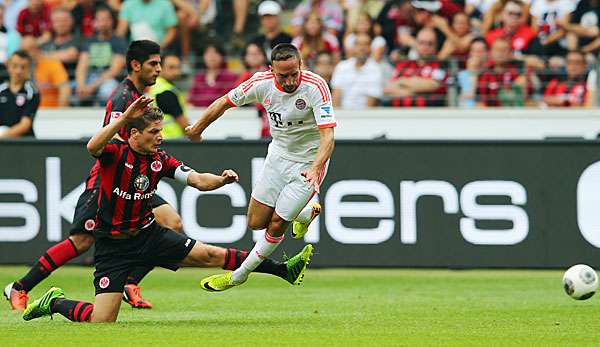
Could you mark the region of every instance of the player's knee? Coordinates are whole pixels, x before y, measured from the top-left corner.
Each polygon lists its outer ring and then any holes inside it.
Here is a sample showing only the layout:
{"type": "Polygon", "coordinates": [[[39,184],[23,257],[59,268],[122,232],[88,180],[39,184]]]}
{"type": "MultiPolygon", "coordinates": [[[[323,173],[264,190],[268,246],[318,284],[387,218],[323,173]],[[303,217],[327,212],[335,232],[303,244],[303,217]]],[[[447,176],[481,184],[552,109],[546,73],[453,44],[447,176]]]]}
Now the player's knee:
{"type": "Polygon", "coordinates": [[[75,246],[76,249],[79,254],[86,252],[94,244],[95,240],[94,236],[90,234],[86,233],[80,233],[78,234],[74,234],[69,237],[75,246]]]}
{"type": "Polygon", "coordinates": [[[264,223],[264,221],[252,215],[248,215],[248,219],[247,217],[248,223],[248,227],[252,230],[259,230],[264,229],[268,226],[264,223]]]}

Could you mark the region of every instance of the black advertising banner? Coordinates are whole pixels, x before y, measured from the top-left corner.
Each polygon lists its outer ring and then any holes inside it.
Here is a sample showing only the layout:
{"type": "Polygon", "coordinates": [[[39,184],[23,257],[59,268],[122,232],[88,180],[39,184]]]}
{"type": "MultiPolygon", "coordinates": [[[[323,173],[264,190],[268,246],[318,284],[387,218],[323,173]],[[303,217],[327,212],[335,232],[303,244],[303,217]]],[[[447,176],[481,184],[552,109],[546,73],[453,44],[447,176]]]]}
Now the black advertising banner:
{"type": "MultiPolygon", "coordinates": [[[[303,241],[286,238],[276,255],[293,254],[306,242],[314,243],[317,251],[314,261],[315,266],[394,266],[419,267],[564,267],[580,262],[600,267],[600,142],[447,142],[339,141],[318,199],[324,210],[303,241]]],[[[67,237],[76,201],[93,160],[86,152],[84,141],[16,141],[0,143],[0,263],[31,263],[51,245],[67,237]]],[[[160,183],[159,194],[181,213],[185,231],[190,237],[214,244],[250,248],[259,234],[246,229],[246,211],[253,181],[259,176],[266,149],[266,142],[241,142],[173,143],[164,145],[168,152],[197,170],[220,173],[224,169],[233,168],[241,175],[241,181],[212,192],[200,192],[170,180],[160,183]]],[[[77,261],[89,261],[90,253],[77,261]]]]}

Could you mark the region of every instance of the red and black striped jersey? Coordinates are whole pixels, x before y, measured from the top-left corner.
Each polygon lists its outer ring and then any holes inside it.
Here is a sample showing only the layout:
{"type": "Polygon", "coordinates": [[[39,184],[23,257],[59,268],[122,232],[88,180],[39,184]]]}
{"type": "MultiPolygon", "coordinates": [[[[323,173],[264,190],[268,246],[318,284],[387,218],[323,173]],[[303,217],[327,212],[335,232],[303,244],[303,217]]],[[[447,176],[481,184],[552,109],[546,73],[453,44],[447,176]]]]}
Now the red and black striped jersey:
{"type": "Polygon", "coordinates": [[[446,84],[448,77],[446,62],[440,61],[428,61],[406,60],[397,64],[392,79],[393,81],[402,78],[418,77],[437,81],[440,85],[435,91],[427,93],[420,93],[415,95],[398,98],[393,98],[391,102],[392,106],[399,107],[418,107],[441,106],[445,106],[447,90],[446,84]]]}
{"type": "Polygon", "coordinates": [[[100,236],[114,236],[122,234],[134,235],[154,221],[151,204],[152,198],[156,192],[157,186],[162,177],[174,178],[175,171],[182,163],[161,149],[156,153],[149,155],[143,155],[136,152],[126,143],[112,139],[105,147],[102,153],[98,158],[100,182],[99,206],[97,218],[97,229],[96,233],[100,236]]]}
{"type": "MultiPolygon", "coordinates": [[[[125,78],[113,91],[106,105],[105,114],[103,123],[103,127],[109,124],[111,120],[119,118],[134,101],[142,95],[136,88],[131,79],[125,78]]],[[[90,171],[89,177],[86,181],[86,189],[91,189],[98,188],[99,182],[98,175],[99,165],[97,161],[90,171]]],[[[119,130],[118,133],[123,140],[127,141],[129,137],[125,126],[119,130]]]]}
{"type": "Polygon", "coordinates": [[[563,106],[584,106],[588,98],[588,92],[585,79],[575,79],[571,80],[554,78],[548,84],[544,92],[544,96],[562,96],[563,102],[563,106]]]}

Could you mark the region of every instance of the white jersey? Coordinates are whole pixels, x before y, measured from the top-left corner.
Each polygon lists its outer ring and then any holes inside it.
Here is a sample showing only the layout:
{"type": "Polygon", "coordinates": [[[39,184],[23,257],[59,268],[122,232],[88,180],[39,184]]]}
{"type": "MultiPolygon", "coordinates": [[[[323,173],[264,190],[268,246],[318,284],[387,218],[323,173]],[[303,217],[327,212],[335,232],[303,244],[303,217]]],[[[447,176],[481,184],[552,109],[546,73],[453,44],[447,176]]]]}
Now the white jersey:
{"type": "Polygon", "coordinates": [[[302,69],[300,77],[300,84],[294,92],[290,93],[285,92],[277,82],[273,73],[269,71],[257,73],[227,94],[228,102],[233,106],[241,106],[245,104],[258,102],[262,104],[268,113],[271,133],[273,139],[268,150],[288,160],[299,162],[311,162],[315,160],[320,141],[319,128],[336,127],[336,121],[333,110],[331,94],[326,82],[319,75],[302,69]]]}

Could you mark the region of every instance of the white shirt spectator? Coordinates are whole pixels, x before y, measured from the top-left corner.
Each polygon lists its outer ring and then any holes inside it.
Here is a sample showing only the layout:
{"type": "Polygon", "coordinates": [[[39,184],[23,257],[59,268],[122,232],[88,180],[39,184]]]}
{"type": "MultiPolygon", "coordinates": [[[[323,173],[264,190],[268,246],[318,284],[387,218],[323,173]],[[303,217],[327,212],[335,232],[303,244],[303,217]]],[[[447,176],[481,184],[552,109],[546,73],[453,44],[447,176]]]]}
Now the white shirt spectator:
{"type": "Polygon", "coordinates": [[[337,89],[341,91],[341,107],[345,109],[363,109],[368,107],[368,97],[380,98],[383,94],[383,82],[381,70],[378,64],[369,58],[360,69],[356,67],[356,58],[350,58],[339,63],[336,67],[334,71],[331,83],[333,89],[337,89]]]}

